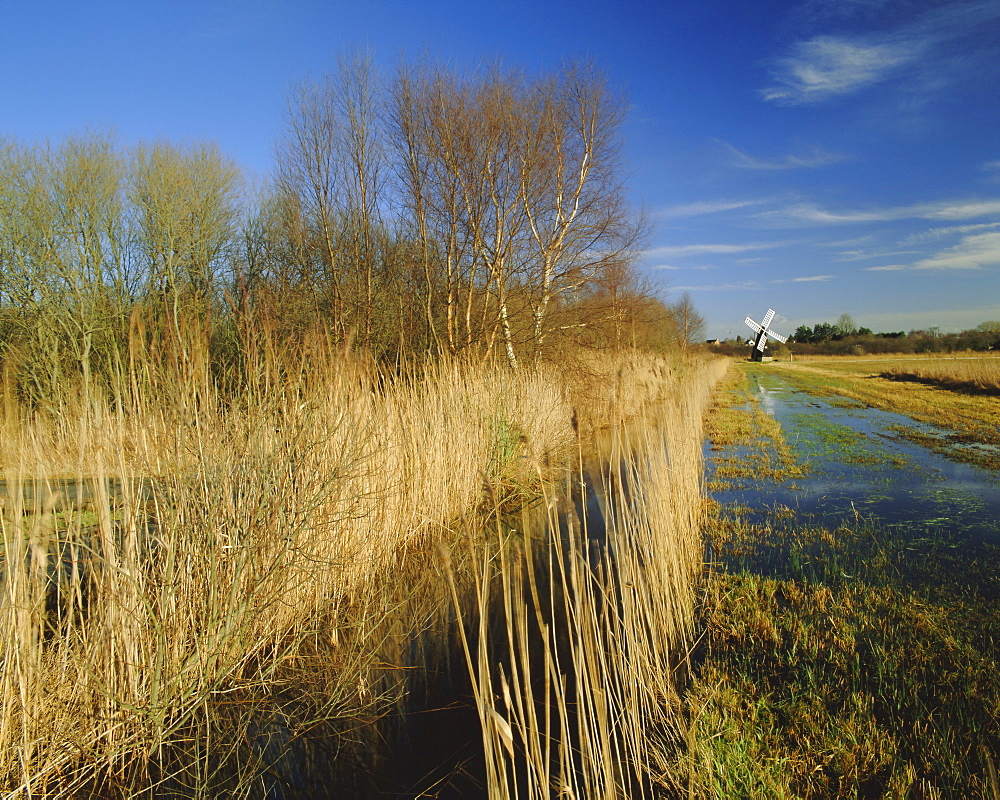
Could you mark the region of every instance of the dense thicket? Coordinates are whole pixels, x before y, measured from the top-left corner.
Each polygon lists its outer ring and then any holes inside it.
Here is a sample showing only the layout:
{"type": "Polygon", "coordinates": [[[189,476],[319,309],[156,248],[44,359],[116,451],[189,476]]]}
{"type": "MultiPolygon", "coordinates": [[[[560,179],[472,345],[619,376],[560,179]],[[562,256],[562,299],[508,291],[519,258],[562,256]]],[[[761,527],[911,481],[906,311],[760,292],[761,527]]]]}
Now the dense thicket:
{"type": "Polygon", "coordinates": [[[211,145],[161,142],[124,148],[107,135],[87,134],[53,144],[0,143],[0,349],[7,385],[36,400],[57,398],[69,385],[111,388],[137,347],[156,352],[179,369],[231,376],[245,369],[262,331],[291,346],[308,333],[391,362],[459,352],[483,360],[499,356],[514,364],[560,352],[569,342],[595,347],[668,346],[679,340],[675,316],[641,283],[631,263],[644,226],[625,201],[618,144],[625,103],[593,69],[575,66],[534,79],[499,67],[469,75],[429,64],[401,65],[391,79],[381,80],[365,57],[344,58],[334,74],[299,84],[290,92],[283,134],[276,146],[274,173],[265,190],[251,194],[237,165],[211,145]],[[210,364],[188,364],[192,336],[211,353],[210,364]]]}

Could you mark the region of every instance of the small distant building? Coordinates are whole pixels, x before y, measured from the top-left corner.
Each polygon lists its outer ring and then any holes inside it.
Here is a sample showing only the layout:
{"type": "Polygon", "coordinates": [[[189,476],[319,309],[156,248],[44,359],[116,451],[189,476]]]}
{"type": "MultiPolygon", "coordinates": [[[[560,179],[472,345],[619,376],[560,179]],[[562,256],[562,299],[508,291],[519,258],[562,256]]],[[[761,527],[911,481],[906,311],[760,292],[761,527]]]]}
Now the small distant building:
{"type": "Polygon", "coordinates": [[[717,338],[711,338],[713,339],[708,339],[707,338],[706,343],[710,345],[716,345],[720,344],[720,340],[717,338]]]}

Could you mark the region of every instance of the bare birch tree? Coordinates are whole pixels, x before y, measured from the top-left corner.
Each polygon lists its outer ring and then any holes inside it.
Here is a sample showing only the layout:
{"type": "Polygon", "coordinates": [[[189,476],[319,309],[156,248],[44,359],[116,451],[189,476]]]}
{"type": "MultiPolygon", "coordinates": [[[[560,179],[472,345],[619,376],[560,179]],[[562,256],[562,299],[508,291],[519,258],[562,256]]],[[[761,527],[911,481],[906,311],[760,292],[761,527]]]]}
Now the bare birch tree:
{"type": "Polygon", "coordinates": [[[411,217],[401,225],[402,236],[411,236],[417,243],[417,253],[422,281],[421,309],[429,336],[439,353],[446,349],[437,325],[436,304],[439,288],[434,278],[436,273],[429,217],[428,186],[430,179],[429,135],[426,129],[428,122],[427,115],[423,113],[424,98],[428,91],[429,76],[427,68],[413,68],[403,63],[397,70],[392,86],[386,112],[386,119],[389,125],[388,140],[397,157],[395,172],[404,213],[408,211],[411,217]]]}
{"type": "MultiPolygon", "coordinates": [[[[524,354],[538,358],[551,331],[587,323],[556,318],[574,306],[572,299],[605,270],[622,268],[644,227],[625,201],[619,158],[619,133],[625,102],[608,90],[602,76],[589,67],[569,67],[558,75],[530,82],[520,74],[495,67],[473,76],[458,76],[440,67],[425,66],[401,70],[394,89],[395,142],[402,155],[402,184],[427,256],[428,297],[441,293],[447,350],[477,347],[486,358],[499,339],[512,365],[524,354]],[[440,277],[434,280],[433,264],[441,264],[440,277]]],[[[434,304],[428,298],[428,317],[434,304]]]]}
{"type": "Polygon", "coordinates": [[[124,208],[124,163],[108,136],[68,138],[53,156],[50,182],[56,214],[58,250],[53,261],[53,289],[62,310],[56,317],[82,371],[85,392],[89,390],[95,339],[105,357],[118,358],[132,277],[128,260],[124,208]]]}
{"type": "Polygon", "coordinates": [[[123,160],[109,136],[88,134],[68,138],[57,147],[23,148],[8,142],[0,154],[0,300],[12,339],[29,350],[32,367],[27,373],[38,397],[54,397],[64,387],[64,368],[71,368],[82,377],[85,392],[91,387],[94,366],[112,367],[123,339],[127,306],[133,289],[123,199],[123,160]]]}
{"type": "MultiPolygon", "coordinates": [[[[146,281],[146,296],[159,301],[169,329],[179,345],[184,341],[186,329],[184,316],[191,321],[200,320],[203,326],[209,322],[218,282],[231,267],[229,258],[239,226],[242,183],[238,169],[214,147],[202,144],[179,146],[164,142],[138,148],[135,155],[130,188],[130,197],[136,219],[137,248],[142,257],[146,281]]],[[[203,327],[201,335],[209,335],[203,327]]]]}
{"type": "MultiPolygon", "coordinates": [[[[471,205],[473,217],[479,214],[473,202],[467,175],[462,175],[462,167],[468,160],[468,104],[464,88],[453,74],[425,63],[414,67],[401,66],[393,87],[389,118],[392,125],[391,136],[400,161],[397,171],[406,206],[413,216],[413,230],[419,241],[424,275],[424,303],[428,324],[440,351],[454,354],[462,345],[458,328],[459,286],[462,267],[474,242],[470,242],[465,218],[471,205]]],[[[474,266],[469,274],[474,281],[474,266]]]]}
{"type": "Polygon", "coordinates": [[[286,235],[292,243],[289,250],[297,256],[297,263],[292,265],[304,283],[321,293],[329,292],[334,331],[340,336],[345,336],[344,307],[337,254],[335,229],[342,170],[339,163],[336,97],[332,78],[325,76],[320,81],[304,80],[289,91],[284,134],[276,148],[276,164],[275,185],[281,197],[279,207],[283,213],[286,235]]]}
{"type": "Polygon", "coordinates": [[[379,81],[370,52],[357,51],[339,60],[335,86],[336,105],[339,116],[337,131],[343,171],[342,189],[344,249],[351,280],[359,332],[367,346],[373,346],[373,322],[376,312],[376,273],[381,260],[379,251],[385,240],[381,216],[381,202],[387,167],[381,127],[379,123],[381,96],[379,81]]]}
{"type": "Polygon", "coordinates": [[[276,185],[288,216],[288,233],[302,238],[301,256],[309,262],[309,283],[331,294],[330,312],[334,329],[341,338],[350,336],[368,346],[373,344],[373,326],[377,311],[378,272],[385,239],[381,203],[387,169],[380,122],[382,94],[371,54],[358,51],[340,58],[336,72],[295,86],[289,94],[285,133],[277,149],[276,185]]]}
{"type": "Polygon", "coordinates": [[[25,147],[12,141],[6,142],[0,152],[0,300],[3,306],[5,328],[4,361],[21,359],[26,365],[21,376],[22,388],[33,397],[51,398],[62,383],[63,371],[62,343],[51,318],[58,311],[51,292],[52,275],[58,251],[56,236],[57,214],[51,195],[49,154],[47,149],[25,147]]]}
{"type": "Polygon", "coordinates": [[[684,349],[700,342],[704,337],[706,322],[704,318],[697,310],[689,293],[685,291],[674,303],[669,304],[669,309],[674,319],[677,331],[678,342],[684,349]]]}
{"type": "Polygon", "coordinates": [[[562,298],[569,298],[608,269],[620,269],[642,232],[642,221],[626,204],[620,161],[620,127],[624,119],[625,101],[607,88],[605,77],[591,67],[571,65],[538,87],[531,116],[535,122],[524,139],[521,152],[523,183],[522,196],[535,248],[535,266],[528,282],[532,304],[534,349],[537,357],[551,328],[550,318],[555,303],[562,298]]]}

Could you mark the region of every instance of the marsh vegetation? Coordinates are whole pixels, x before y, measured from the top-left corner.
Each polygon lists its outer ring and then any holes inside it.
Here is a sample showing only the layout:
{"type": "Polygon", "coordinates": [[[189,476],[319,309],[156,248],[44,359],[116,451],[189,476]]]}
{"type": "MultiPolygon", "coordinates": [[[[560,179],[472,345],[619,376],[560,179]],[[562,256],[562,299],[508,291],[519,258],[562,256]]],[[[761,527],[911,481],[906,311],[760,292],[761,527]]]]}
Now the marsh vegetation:
{"type": "MultiPolygon", "coordinates": [[[[676,770],[692,796],[709,797],[1000,797],[996,765],[1000,744],[998,573],[1000,551],[994,513],[966,525],[965,512],[976,515],[977,491],[944,516],[907,501],[891,519],[864,502],[864,493],[882,495],[900,470],[908,474],[925,468],[919,463],[889,464],[909,451],[880,436],[860,436],[817,413],[803,429],[803,413],[784,413],[785,425],[757,423],[761,401],[755,381],[795,386],[803,406],[820,406],[859,417],[881,401],[895,411],[924,409],[930,401],[923,392],[947,393],[941,388],[914,385],[914,397],[878,374],[886,367],[876,362],[822,361],[738,369],[728,380],[730,396],[715,405],[707,427],[713,443],[713,493],[730,497],[730,504],[711,503],[707,532],[711,558],[701,610],[702,639],[693,681],[685,698],[689,744],[676,770]],[[761,504],[769,483],[799,484],[806,497],[816,472],[816,487],[844,485],[837,470],[870,471],[870,482],[851,502],[846,488],[838,509],[827,509],[823,518],[804,515],[809,503],[761,504]]],[[[940,420],[968,430],[971,417],[990,418],[989,399],[978,394],[979,412],[964,392],[939,400],[940,420]]],[[[987,469],[980,477],[986,487],[996,474],[987,469]]]]}
{"type": "Polygon", "coordinates": [[[5,797],[235,797],[580,796],[651,796],[662,787],[678,718],[677,669],[690,647],[700,550],[701,413],[724,365],[690,352],[700,321],[688,300],[666,305],[631,266],[644,224],[625,204],[617,148],[624,103],[593,68],[575,66],[535,79],[499,67],[462,75],[436,64],[404,64],[383,80],[363,56],[292,89],[273,177],[252,193],[234,164],[211,145],[162,142],[125,147],[106,134],[86,134],[53,144],[0,143],[0,357],[3,493],[0,563],[0,787],[5,797]]]}
{"type": "MultiPolygon", "coordinates": [[[[264,371],[265,392],[247,385],[243,403],[221,402],[209,384],[163,384],[125,408],[94,401],[66,406],[58,418],[37,412],[9,417],[4,436],[8,495],[3,509],[3,776],[8,792],[36,796],[181,796],[396,795],[449,786],[448,764],[428,764],[419,776],[401,771],[412,715],[425,707],[431,688],[454,687],[453,703],[469,682],[487,759],[478,792],[501,798],[516,784],[526,796],[545,796],[556,782],[616,793],[648,784],[676,706],[672,667],[689,642],[698,559],[700,406],[712,379],[703,367],[644,358],[595,360],[585,387],[550,369],[517,371],[439,365],[403,382],[384,383],[377,372],[338,353],[311,349],[308,369],[295,384],[264,371]],[[98,478],[87,504],[67,509],[54,491],[24,502],[19,484],[61,474],[98,478]],[[583,479],[607,483],[600,530],[582,528],[572,508],[583,479]],[[585,475],[580,458],[590,431],[609,418],[615,456],[585,475]],[[630,409],[634,427],[627,437],[617,413],[630,409]],[[684,483],[666,474],[683,464],[684,483]],[[592,403],[569,405],[570,391],[592,403]],[[101,478],[114,475],[114,496],[101,478]]],[[[145,376],[163,378],[146,360],[145,376]]]]}

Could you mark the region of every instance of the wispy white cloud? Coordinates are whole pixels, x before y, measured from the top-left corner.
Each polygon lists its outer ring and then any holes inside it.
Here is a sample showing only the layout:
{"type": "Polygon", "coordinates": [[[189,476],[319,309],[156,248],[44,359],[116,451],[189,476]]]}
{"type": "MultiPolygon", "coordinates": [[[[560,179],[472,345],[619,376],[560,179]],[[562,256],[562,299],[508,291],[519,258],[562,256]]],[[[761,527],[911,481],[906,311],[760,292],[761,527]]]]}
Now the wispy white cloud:
{"type": "Polygon", "coordinates": [[[761,94],[765,100],[793,104],[816,102],[835,96],[854,92],[864,87],[884,80],[900,67],[918,58],[922,49],[918,42],[899,42],[855,41],[835,36],[822,36],[796,44],[790,56],[778,60],[774,74],[775,84],[762,90],[761,94]]]}
{"type": "Polygon", "coordinates": [[[663,246],[650,249],[643,252],[643,257],[647,259],[673,258],[703,255],[727,255],[740,253],[774,248],[783,246],[788,243],[782,242],[778,243],[712,244],[696,244],[672,246],[663,246]]]}
{"type": "MultiPolygon", "coordinates": [[[[774,62],[772,76],[775,83],[759,92],[766,101],[790,104],[810,103],[855,92],[901,74],[910,68],[918,73],[925,88],[945,86],[948,81],[942,77],[944,72],[962,64],[968,69],[973,62],[967,58],[957,59],[942,46],[962,42],[966,45],[985,24],[1000,17],[1000,8],[994,0],[975,0],[971,2],[942,4],[914,17],[908,22],[891,30],[857,35],[821,35],[793,44],[790,54],[774,62]]],[[[983,57],[991,58],[992,50],[980,47],[983,57]]]]}
{"type": "Polygon", "coordinates": [[[904,244],[925,242],[934,240],[957,234],[962,235],[994,229],[1000,226],[1000,222],[941,227],[933,228],[911,236],[904,240],[904,244]]]}
{"type": "Polygon", "coordinates": [[[889,252],[879,251],[875,251],[871,252],[859,250],[841,252],[837,256],[836,261],[843,262],[861,261],[876,258],[883,258],[900,256],[913,255],[920,251],[908,250],[901,250],[889,252]]]}
{"type": "Polygon", "coordinates": [[[961,243],[913,264],[913,269],[934,269],[961,270],[980,269],[987,266],[1000,266],[1000,233],[983,233],[964,237],[961,243]]]}
{"type": "Polygon", "coordinates": [[[717,265],[710,264],[696,265],[692,265],[688,264],[681,266],[665,263],[660,264],[648,265],[651,269],[675,271],[683,270],[687,272],[696,271],[712,271],[718,269],[717,265]]]}
{"type": "Polygon", "coordinates": [[[658,218],[664,218],[697,216],[723,212],[760,204],[765,201],[757,200],[718,200],[716,201],[704,201],[687,204],[671,206],[657,210],[654,215],[658,218]]]}
{"type": "Polygon", "coordinates": [[[834,212],[823,209],[813,204],[804,203],[763,213],[759,216],[763,218],[785,218],[809,223],[830,224],[869,222],[897,220],[906,217],[896,209],[881,209],[865,211],[846,211],[834,212]]]}
{"type": "Polygon", "coordinates": [[[914,207],[922,212],[917,215],[929,219],[959,220],[973,218],[990,214],[1000,214],[1000,200],[974,200],[965,202],[947,203],[936,205],[920,206],[914,207]]]}
{"type": "Polygon", "coordinates": [[[896,221],[906,219],[953,220],[973,219],[982,216],[1000,214],[1000,199],[975,199],[919,204],[908,206],[859,210],[831,211],[806,203],[761,213],[758,217],[764,219],[787,219],[819,224],[835,224],[896,221]]]}
{"type": "Polygon", "coordinates": [[[824,282],[834,279],[835,276],[831,275],[817,275],[813,276],[804,276],[787,279],[776,279],[769,282],[775,284],[801,282],[824,282]]]}
{"type": "Polygon", "coordinates": [[[985,267],[1000,266],[1000,232],[990,232],[963,236],[958,244],[908,264],[897,263],[866,268],[866,271],[934,270],[978,270],[985,267]]]}
{"type": "Polygon", "coordinates": [[[834,248],[841,247],[856,247],[870,243],[874,240],[871,234],[844,240],[835,240],[822,243],[822,246],[834,248]]]}
{"type": "Polygon", "coordinates": [[[873,16],[884,14],[886,7],[891,0],[806,0],[793,11],[796,18],[811,23],[824,23],[830,20],[838,21],[858,19],[863,22],[868,20],[873,16]]]}
{"type": "Polygon", "coordinates": [[[838,261],[845,261],[862,260],[873,256],[872,254],[866,253],[864,251],[856,250],[851,251],[844,251],[838,254],[838,261]]]}
{"type": "Polygon", "coordinates": [[[739,281],[737,282],[728,282],[716,284],[679,286],[672,286],[671,288],[676,291],[693,291],[704,292],[727,291],[745,291],[755,289],[759,287],[759,283],[755,281],[739,281]]]}
{"type": "Polygon", "coordinates": [[[795,169],[820,167],[843,162],[849,158],[845,155],[814,148],[806,154],[790,154],[775,158],[762,158],[749,155],[724,140],[716,140],[730,154],[730,163],[734,166],[745,169],[767,171],[777,171],[795,169]]]}

